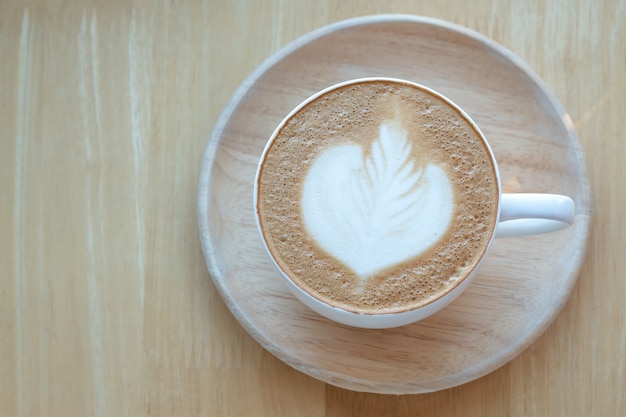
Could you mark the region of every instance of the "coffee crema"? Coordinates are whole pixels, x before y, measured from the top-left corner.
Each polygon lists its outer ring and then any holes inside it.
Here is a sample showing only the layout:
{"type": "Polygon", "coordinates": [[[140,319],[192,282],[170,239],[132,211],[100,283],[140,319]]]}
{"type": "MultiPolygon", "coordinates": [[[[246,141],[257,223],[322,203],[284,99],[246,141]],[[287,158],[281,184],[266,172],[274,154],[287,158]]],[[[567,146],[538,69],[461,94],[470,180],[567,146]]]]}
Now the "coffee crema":
{"type": "Polygon", "coordinates": [[[475,268],[492,238],[498,211],[498,189],[495,168],[486,145],[475,128],[458,110],[428,91],[408,83],[380,79],[363,81],[333,89],[318,96],[290,116],[280,128],[261,161],[256,202],[261,232],[275,261],[294,283],[311,295],[332,306],[363,314],[376,314],[400,312],[427,304],[455,286],[475,268]]]}

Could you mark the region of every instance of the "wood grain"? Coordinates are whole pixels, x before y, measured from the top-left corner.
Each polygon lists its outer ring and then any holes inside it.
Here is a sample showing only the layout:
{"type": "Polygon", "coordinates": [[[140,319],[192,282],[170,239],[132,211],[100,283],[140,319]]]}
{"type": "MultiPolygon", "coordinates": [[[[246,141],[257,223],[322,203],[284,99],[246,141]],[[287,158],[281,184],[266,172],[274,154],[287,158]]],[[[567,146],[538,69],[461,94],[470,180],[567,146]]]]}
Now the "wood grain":
{"type": "Polygon", "coordinates": [[[625,194],[622,182],[626,153],[622,119],[626,105],[626,4],[623,0],[510,2],[497,0],[418,2],[402,0],[375,2],[322,0],[299,2],[273,0],[178,2],[49,0],[45,1],[0,1],[0,266],[0,411],[6,416],[204,415],[227,416],[250,415],[375,416],[379,415],[484,416],[518,415],[545,416],[616,416],[626,414],[626,333],[624,329],[626,282],[625,194]],[[300,36],[335,21],[378,13],[408,13],[435,17],[466,26],[506,46],[536,71],[570,114],[587,162],[593,209],[589,246],[580,274],[567,304],[542,336],[508,364],[476,381],[432,394],[397,396],[357,393],[328,385],[295,370],[270,354],[246,332],[226,307],[205,267],[196,226],[196,194],[202,153],[219,115],[241,82],[271,54],[300,36]]]}

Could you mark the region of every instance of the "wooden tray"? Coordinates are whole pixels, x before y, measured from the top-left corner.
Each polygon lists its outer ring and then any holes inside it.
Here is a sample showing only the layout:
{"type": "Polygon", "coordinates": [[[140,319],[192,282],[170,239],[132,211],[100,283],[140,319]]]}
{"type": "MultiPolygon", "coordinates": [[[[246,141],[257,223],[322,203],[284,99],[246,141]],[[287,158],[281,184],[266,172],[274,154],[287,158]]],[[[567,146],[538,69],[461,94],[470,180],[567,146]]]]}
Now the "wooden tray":
{"type": "Polygon", "coordinates": [[[238,322],[264,347],[290,366],[325,382],[353,390],[394,394],[431,392],[463,384],[495,370],[520,353],[544,331],[564,305],[574,285],[585,251],[589,225],[590,200],[583,155],[567,113],[541,82],[516,56],[482,35],[446,22],[414,16],[380,15],[339,22],[306,35],[274,54],[238,88],[217,122],[203,159],[198,194],[198,220],[202,246],[213,281],[238,322]],[[575,225],[561,232],[530,237],[498,239],[471,287],[450,306],[422,322],[390,330],[363,330],[338,325],[307,309],[288,292],[268,261],[256,232],[253,214],[252,191],[256,165],[264,145],[276,125],[296,105],[316,91],[339,81],[368,76],[388,76],[412,80],[438,90],[464,108],[478,123],[493,146],[506,192],[550,192],[570,195],[578,205],[575,225]]]}

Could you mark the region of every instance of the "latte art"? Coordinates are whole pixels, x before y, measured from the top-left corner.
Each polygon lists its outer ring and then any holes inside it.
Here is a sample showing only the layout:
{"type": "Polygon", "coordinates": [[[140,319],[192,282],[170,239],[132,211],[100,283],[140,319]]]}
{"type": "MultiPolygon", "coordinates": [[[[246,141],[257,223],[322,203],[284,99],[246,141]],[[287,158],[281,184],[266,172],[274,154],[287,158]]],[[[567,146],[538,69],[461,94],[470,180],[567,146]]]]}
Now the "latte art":
{"type": "Polygon", "coordinates": [[[388,80],[358,82],[332,89],[312,98],[285,119],[266,147],[257,173],[256,214],[263,242],[282,275],[307,294],[334,307],[362,314],[396,313],[427,305],[457,286],[475,268],[491,239],[497,217],[499,196],[495,167],[482,136],[462,114],[440,98],[414,85],[388,80]]]}
{"type": "Polygon", "coordinates": [[[338,145],[327,149],[317,157],[306,175],[303,186],[301,210],[306,229],[321,247],[356,273],[362,281],[387,267],[393,266],[420,254],[438,241],[447,230],[453,214],[454,197],[451,184],[444,170],[431,162],[419,167],[411,157],[411,145],[407,140],[407,131],[395,120],[381,124],[378,136],[366,151],[359,143],[338,145]]]}

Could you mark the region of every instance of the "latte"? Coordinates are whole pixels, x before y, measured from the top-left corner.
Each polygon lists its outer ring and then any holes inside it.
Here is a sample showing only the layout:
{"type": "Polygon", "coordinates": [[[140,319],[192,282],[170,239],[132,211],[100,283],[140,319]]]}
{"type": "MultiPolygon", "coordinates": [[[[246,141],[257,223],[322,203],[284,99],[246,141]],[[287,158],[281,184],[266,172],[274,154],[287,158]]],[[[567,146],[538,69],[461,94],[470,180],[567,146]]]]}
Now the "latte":
{"type": "Polygon", "coordinates": [[[499,197],[496,170],[487,146],[473,124],[457,109],[430,91],[409,83],[378,79],[364,80],[327,91],[315,97],[297,110],[280,126],[264,154],[258,172],[256,210],[263,239],[279,267],[296,285],[314,297],[330,305],[361,314],[395,313],[423,306],[450,290],[473,271],[491,240],[497,218],[499,197]]]}

